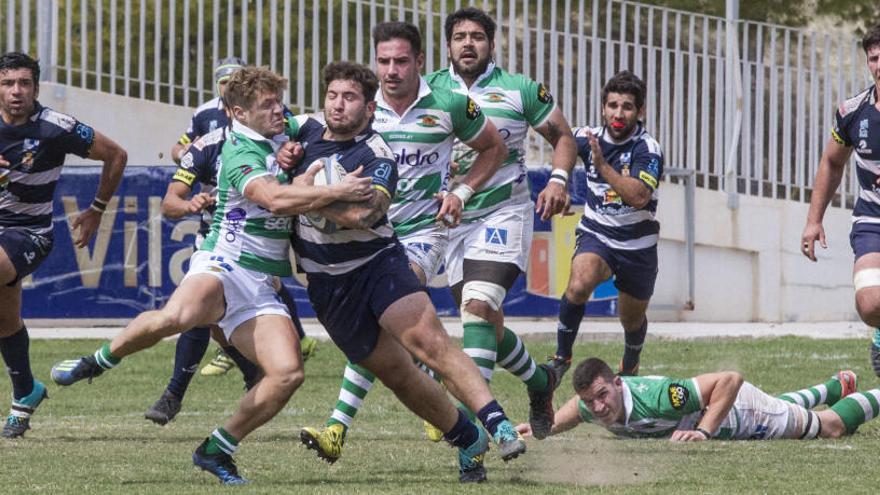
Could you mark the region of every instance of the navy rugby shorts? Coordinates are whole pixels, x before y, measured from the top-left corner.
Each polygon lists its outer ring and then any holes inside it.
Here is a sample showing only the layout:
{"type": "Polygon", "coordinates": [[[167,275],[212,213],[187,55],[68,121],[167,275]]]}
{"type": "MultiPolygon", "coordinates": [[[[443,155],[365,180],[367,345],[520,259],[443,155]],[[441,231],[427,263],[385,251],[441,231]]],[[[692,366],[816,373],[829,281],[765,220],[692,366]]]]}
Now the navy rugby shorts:
{"type": "Polygon", "coordinates": [[[578,233],[574,256],[583,253],[593,253],[598,255],[607,263],[615,277],[614,285],[620,291],[640,300],[648,300],[653,295],[658,269],[657,246],[636,250],[613,249],[605,244],[590,232],[580,231],[578,233]]]}
{"type": "Polygon", "coordinates": [[[47,257],[53,246],[53,237],[49,235],[42,235],[34,234],[25,229],[15,228],[2,228],[0,232],[0,247],[10,259],[16,271],[16,278],[9,282],[8,286],[12,287],[20,280],[34,272],[47,257]]]}
{"type": "Polygon", "coordinates": [[[319,320],[335,343],[352,363],[357,363],[368,357],[376,347],[380,330],[379,319],[388,307],[405,296],[425,290],[410,267],[409,260],[403,247],[398,243],[382,252],[366,264],[346,274],[335,276],[309,274],[308,295],[319,320]]]}
{"type": "Polygon", "coordinates": [[[869,253],[880,252],[880,224],[860,222],[853,224],[850,236],[850,243],[854,253],[856,261],[862,256],[869,253]]]}

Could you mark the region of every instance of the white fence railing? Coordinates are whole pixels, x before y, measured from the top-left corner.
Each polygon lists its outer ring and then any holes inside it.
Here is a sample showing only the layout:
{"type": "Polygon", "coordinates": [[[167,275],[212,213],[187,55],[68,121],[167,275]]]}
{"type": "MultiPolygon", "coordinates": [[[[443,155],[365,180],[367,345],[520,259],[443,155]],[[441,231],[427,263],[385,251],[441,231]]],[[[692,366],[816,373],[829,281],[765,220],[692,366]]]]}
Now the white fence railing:
{"type": "MultiPolygon", "coordinates": [[[[212,96],[211,69],[215,60],[230,55],[242,56],[250,63],[269,66],[289,79],[288,102],[298,111],[314,111],[321,105],[320,70],[330,60],[347,59],[368,63],[374,58],[369,29],[379,21],[401,19],[416,23],[423,31],[427,72],[443,67],[447,57],[443,26],[445,15],[470,2],[489,11],[500,23],[496,38],[496,59],[507,69],[547,83],[572,125],[597,123],[601,114],[600,93],[604,80],[625,67],[645,78],[649,87],[645,123],[665,148],[670,165],[694,169],[697,186],[806,202],[836,104],[871,83],[856,37],[714,17],[617,0],[380,1],[333,0],[0,0],[0,26],[5,26],[5,50],[22,49],[41,55],[47,80],[133,97],[191,106],[212,96]],[[728,25],[735,30],[736,50],[726,48],[728,25]],[[733,79],[725,64],[734,56],[739,77],[733,79]],[[742,119],[738,139],[731,135],[736,112],[742,119]],[[730,105],[736,79],[742,99],[730,105]],[[725,169],[729,155],[737,158],[725,169]]],[[[835,205],[851,205],[857,190],[855,174],[848,171],[835,205]]],[[[534,165],[549,162],[548,148],[533,134],[530,160],[534,165]]]]}

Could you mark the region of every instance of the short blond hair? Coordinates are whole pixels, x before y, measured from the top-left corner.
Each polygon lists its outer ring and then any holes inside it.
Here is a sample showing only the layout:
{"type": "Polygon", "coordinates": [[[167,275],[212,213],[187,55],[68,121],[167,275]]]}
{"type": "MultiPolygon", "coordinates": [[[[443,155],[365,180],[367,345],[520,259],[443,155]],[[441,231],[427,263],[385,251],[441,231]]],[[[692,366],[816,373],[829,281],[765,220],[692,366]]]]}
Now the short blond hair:
{"type": "Polygon", "coordinates": [[[280,95],[286,89],[287,80],[266,67],[247,66],[231,74],[227,84],[224,97],[227,108],[238,106],[248,110],[255,102],[260,94],[267,93],[274,93],[280,95]]]}

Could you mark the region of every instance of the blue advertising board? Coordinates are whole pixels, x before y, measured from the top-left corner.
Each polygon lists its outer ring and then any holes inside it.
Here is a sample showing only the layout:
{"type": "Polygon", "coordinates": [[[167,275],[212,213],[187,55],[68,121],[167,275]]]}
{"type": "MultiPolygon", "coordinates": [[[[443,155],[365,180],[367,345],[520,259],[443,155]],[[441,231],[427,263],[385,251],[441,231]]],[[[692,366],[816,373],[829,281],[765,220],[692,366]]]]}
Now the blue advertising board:
{"type": "MultiPolygon", "coordinates": [[[[100,173],[100,167],[66,167],[59,182],[54,209],[54,250],[39,269],[24,281],[23,314],[24,318],[68,318],[72,319],[131,318],[143,311],[161,307],[179,283],[187,268],[198,223],[196,216],[175,222],[162,217],[160,205],[174,168],[165,166],[127,168],[120,187],[111,201],[95,240],[85,249],[74,249],[69,225],[73,217],[92,202],[100,173]]],[[[565,287],[573,245],[573,231],[578,215],[570,217],[556,217],[550,222],[543,222],[536,216],[529,274],[519,277],[503,305],[506,316],[553,317],[558,314],[558,300],[565,287]]],[[[616,316],[616,290],[609,281],[599,287],[588,305],[587,314],[595,316],[616,316]]],[[[431,284],[430,293],[440,315],[457,315],[458,311],[447,288],[435,287],[441,279],[431,284]]],[[[292,278],[284,281],[297,302],[299,315],[312,318],[314,314],[300,279],[292,278]]],[[[534,197],[547,184],[548,173],[543,170],[528,173],[534,197]]],[[[584,191],[585,175],[581,169],[574,177],[572,191],[584,191]]],[[[583,204],[583,198],[574,197],[575,203],[583,204]]]]}

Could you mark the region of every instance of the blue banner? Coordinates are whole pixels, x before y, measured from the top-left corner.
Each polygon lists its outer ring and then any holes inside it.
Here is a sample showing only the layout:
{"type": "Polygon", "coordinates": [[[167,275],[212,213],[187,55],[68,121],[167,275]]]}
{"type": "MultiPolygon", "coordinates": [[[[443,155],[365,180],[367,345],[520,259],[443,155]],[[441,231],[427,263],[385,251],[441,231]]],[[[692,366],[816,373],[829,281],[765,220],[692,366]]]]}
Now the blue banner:
{"type": "MultiPolygon", "coordinates": [[[[24,318],[131,318],[143,311],[162,307],[185,274],[198,225],[197,216],[173,222],[162,217],[160,206],[174,168],[163,166],[129,168],[109,205],[96,238],[88,248],[77,250],[73,245],[69,224],[78,212],[88,207],[93,200],[100,172],[100,167],[67,167],[59,181],[54,210],[54,250],[39,269],[24,281],[23,314],[24,318]]],[[[506,316],[551,317],[558,315],[558,299],[566,286],[574,240],[573,231],[579,215],[571,217],[556,217],[550,222],[543,222],[536,216],[529,274],[519,277],[503,305],[506,316]]],[[[617,291],[609,281],[599,287],[588,305],[587,314],[595,316],[616,316],[617,291]]],[[[304,317],[314,317],[305,289],[297,279],[289,279],[284,282],[297,302],[299,314],[304,317]]],[[[440,315],[454,315],[458,313],[448,289],[432,287],[430,293],[440,315]]],[[[528,173],[534,197],[547,184],[548,172],[537,171],[528,173]]],[[[574,176],[572,191],[584,191],[585,174],[580,169],[574,176]]],[[[574,197],[576,203],[583,204],[583,197],[574,197]]]]}

